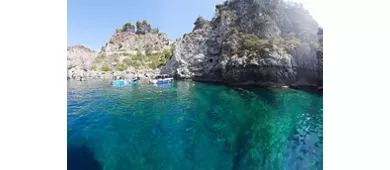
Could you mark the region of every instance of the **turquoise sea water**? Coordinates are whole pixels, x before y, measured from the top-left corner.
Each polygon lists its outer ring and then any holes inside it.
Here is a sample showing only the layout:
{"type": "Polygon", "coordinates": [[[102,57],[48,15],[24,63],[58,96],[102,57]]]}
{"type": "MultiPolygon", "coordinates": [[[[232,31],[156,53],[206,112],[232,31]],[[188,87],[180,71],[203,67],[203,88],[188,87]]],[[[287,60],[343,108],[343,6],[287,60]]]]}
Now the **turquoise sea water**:
{"type": "Polygon", "coordinates": [[[101,80],[85,82],[68,81],[67,104],[67,123],[68,169],[96,170],[100,169],[109,170],[191,170],[224,170],[228,169],[257,170],[311,170],[322,169],[323,161],[323,125],[322,118],[323,96],[319,94],[287,89],[241,88],[187,81],[176,81],[173,85],[156,86],[144,84],[140,84],[121,87],[114,87],[101,80]]]}

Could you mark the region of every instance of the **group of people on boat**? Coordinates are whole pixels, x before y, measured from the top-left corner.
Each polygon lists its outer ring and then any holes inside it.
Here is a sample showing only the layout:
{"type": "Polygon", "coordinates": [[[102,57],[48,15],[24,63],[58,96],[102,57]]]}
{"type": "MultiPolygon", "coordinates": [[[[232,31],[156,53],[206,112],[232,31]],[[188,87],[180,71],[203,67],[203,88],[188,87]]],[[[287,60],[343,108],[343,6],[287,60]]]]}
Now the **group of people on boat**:
{"type": "Polygon", "coordinates": [[[151,79],[149,79],[149,84],[167,84],[172,82],[173,80],[173,78],[167,74],[160,74],[162,75],[158,75],[154,77],[151,79]]]}
{"type": "Polygon", "coordinates": [[[112,79],[111,85],[117,85],[121,86],[131,84],[135,84],[139,78],[131,79],[126,80],[121,77],[117,78],[119,79],[113,80],[112,79]]]}
{"type": "MultiPolygon", "coordinates": [[[[173,79],[170,75],[166,74],[160,74],[162,75],[157,75],[149,79],[149,84],[158,84],[156,85],[164,84],[168,84],[172,82],[173,80],[173,79]]],[[[136,81],[140,79],[139,77],[131,79],[126,80],[121,77],[116,77],[116,79],[114,80],[112,80],[111,85],[117,85],[121,86],[130,84],[134,84],[138,82],[136,81]]]]}

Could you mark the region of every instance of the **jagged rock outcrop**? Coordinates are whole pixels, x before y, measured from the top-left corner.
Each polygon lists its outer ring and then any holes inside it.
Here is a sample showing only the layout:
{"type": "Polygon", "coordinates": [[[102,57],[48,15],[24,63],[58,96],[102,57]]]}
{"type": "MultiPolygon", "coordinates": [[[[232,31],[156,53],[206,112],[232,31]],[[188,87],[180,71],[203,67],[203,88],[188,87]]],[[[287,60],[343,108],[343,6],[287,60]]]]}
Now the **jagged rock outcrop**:
{"type": "Polygon", "coordinates": [[[214,81],[232,84],[279,85],[322,85],[322,44],[319,46],[318,25],[304,8],[300,5],[293,3],[280,0],[232,0],[216,6],[216,13],[214,18],[210,21],[196,20],[193,32],[187,34],[180,40],[176,42],[173,56],[161,70],[162,73],[175,75],[178,78],[188,78],[201,81],[214,81]]]}
{"type": "Polygon", "coordinates": [[[81,81],[85,80],[89,67],[91,66],[95,59],[96,55],[96,53],[92,50],[88,48],[81,45],[74,45],[76,46],[71,46],[67,48],[67,79],[76,79],[80,81],[81,81]]]}
{"type": "Polygon", "coordinates": [[[152,33],[138,34],[131,32],[120,32],[113,34],[108,43],[103,47],[101,52],[105,55],[108,55],[124,53],[135,55],[139,52],[143,54],[149,53],[156,53],[161,52],[164,50],[170,49],[170,43],[172,43],[168,38],[166,34],[162,33],[156,33],[158,32],[152,33]]]}

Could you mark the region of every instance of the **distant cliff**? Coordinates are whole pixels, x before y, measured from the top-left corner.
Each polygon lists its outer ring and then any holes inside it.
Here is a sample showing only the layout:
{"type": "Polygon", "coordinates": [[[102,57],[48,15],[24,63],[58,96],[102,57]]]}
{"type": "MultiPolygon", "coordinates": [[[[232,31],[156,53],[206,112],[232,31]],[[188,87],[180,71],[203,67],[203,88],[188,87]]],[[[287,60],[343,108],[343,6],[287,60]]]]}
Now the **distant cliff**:
{"type": "Polygon", "coordinates": [[[96,55],[95,51],[81,45],[74,45],[76,46],[71,46],[67,48],[67,79],[71,79],[84,80],[87,75],[88,70],[92,65],[96,57],[96,55]]]}
{"type": "Polygon", "coordinates": [[[210,81],[241,85],[307,85],[322,86],[322,31],[316,22],[302,6],[298,4],[281,0],[232,0],[216,6],[216,12],[214,17],[211,21],[207,21],[200,17],[195,21],[194,30],[176,42],[172,57],[161,70],[162,73],[172,74],[179,78],[186,78],[201,81],[210,81]]]}
{"type": "Polygon", "coordinates": [[[128,23],[124,24],[122,28],[116,30],[107,43],[97,53],[85,47],[79,46],[74,46],[68,47],[68,79],[75,79],[82,81],[88,78],[112,78],[117,76],[122,77],[146,77],[150,75],[159,73],[159,68],[165,64],[168,58],[172,56],[171,47],[173,42],[169,40],[166,34],[161,32],[156,28],[152,29],[150,25],[145,21],[138,21],[135,25],[128,23]]]}

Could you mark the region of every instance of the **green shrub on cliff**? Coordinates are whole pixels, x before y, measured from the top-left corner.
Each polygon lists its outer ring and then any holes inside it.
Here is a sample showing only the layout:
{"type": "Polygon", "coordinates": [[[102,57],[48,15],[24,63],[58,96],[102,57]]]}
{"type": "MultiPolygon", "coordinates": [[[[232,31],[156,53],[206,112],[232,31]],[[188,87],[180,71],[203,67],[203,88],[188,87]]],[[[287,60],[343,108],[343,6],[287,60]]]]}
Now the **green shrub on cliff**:
{"type": "Polygon", "coordinates": [[[243,46],[244,50],[255,51],[257,51],[267,47],[269,47],[270,44],[268,39],[261,39],[257,36],[253,34],[244,34],[242,35],[243,41],[243,46]]]}
{"type": "MultiPolygon", "coordinates": [[[[205,20],[202,16],[199,16],[196,20],[194,24],[195,26],[193,30],[199,29],[204,27],[204,26],[209,24],[209,21],[205,20]]],[[[185,35],[187,34],[184,34],[183,38],[185,38],[185,35]]]]}
{"type": "Polygon", "coordinates": [[[125,24],[124,24],[121,30],[123,32],[133,32],[134,34],[135,30],[135,26],[130,22],[129,22],[125,24]]]}
{"type": "Polygon", "coordinates": [[[144,56],[141,51],[137,51],[136,55],[131,57],[133,58],[131,59],[136,60],[143,60],[144,56]]]}
{"type": "Polygon", "coordinates": [[[163,53],[163,58],[168,59],[172,56],[172,51],[170,50],[164,50],[163,53]]]}
{"type": "Polygon", "coordinates": [[[111,70],[109,66],[105,65],[101,67],[101,71],[105,71],[103,72],[110,71],[111,70]]]}
{"type": "Polygon", "coordinates": [[[151,54],[153,50],[153,45],[150,43],[148,43],[144,45],[145,53],[147,54],[151,54]]]}
{"type": "Polygon", "coordinates": [[[300,41],[292,35],[284,38],[262,39],[258,38],[256,35],[252,34],[243,34],[242,37],[242,46],[241,53],[244,52],[255,53],[259,56],[263,55],[265,51],[266,52],[271,51],[276,51],[279,53],[284,54],[296,48],[300,45],[300,41]]]}
{"type": "Polygon", "coordinates": [[[150,62],[158,63],[159,62],[159,58],[161,54],[149,54],[144,57],[146,62],[152,61],[150,62]]]}
{"type": "Polygon", "coordinates": [[[297,48],[300,44],[300,40],[294,37],[286,37],[288,38],[283,38],[281,42],[281,43],[284,48],[284,49],[288,50],[291,50],[297,48]]]}
{"type": "Polygon", "coordinates": [[[159,62],[158,67],[164,66],[166,64],[167,60],[163,57],[162,57],[159,62]]]}
{"type": "Polygon", "coordinates": [[[132,60],[128,58],[125,58],[122,62],[129,66],[131,66],[132,62],[132,60]]]}
{"type": "Polygon", "coordinates": [[[141,61],[137,58],[130,58],[132,59],[128,58],[125,58],[122,62],[128,66],[130,66],[135,68],[139,68],[141,65],[141,61]]]}
{"type": "Polygon", "coordinates": [[[133,60],[131,64],[132,67],[137,68],[138,68],[142,65],[140,61],[133,60]]]}
{"type": "Polygon", "coordinates": [[[157,63],[153,61],[152,62],[148,64],[148,67],[152,69],[156,69],[158,67],[158,63],[157,63]]]}
{"type": "Polygon", "coordinates": [[[152,28],[152,33],[160,33],[159,28],[154,28],[153,30],[152,28]]]}
{"type": "Polygon", "coordinates": [[[139,21],[137,21],[136,24],[136,29],[137,27],[136,33],[139,34],[144,34],[152,31],[151,25],[149,23],[148,24],[146,20],[141,21],[143,22],[139,21]]]}
{"type": "Polygon", "coordinates": [[[101,55],[96,57],[96,62],[98,63],[102,63],[104,59],[105,58],[101,55]]]}
{"type": "Polygon", "coordinates": [[[216,7],[218,9],[222,8],[224,5],[222,4],[217,4],[216,7]]]}
{"type": "Polygon", "coordinates": [[[128,66],[136,68],[143,66],[153,69],[155,69],[164,66],[169,58],[172,56],[172,52],[169,50],[165,50],[161,53],[149,54],[143,55],[143,54],[139,52],[135,55],[132,55],[128,58],[123,59],[122,62],[123,63],[118,64],[115,69],[118,70],[126,69],[127,67],[128,66]]]}
{"type": "Polygon", "coordinates": [[[96,71],[97,70],[97,66],[96,65],[92,65],[89,69],[93,71],[96,71]]]}
{"type": "Polygon", "coordinates": [[[256,35],[252,34],[244,34],[243,36],[244,42],[243,40],[243,45],[244,49],[253,50],[257,49],[260,45],[260,40],[256,35]]]}
{"type": "Polygon", "coordinates": [[[118,63],[115,68],[115,69],[119,71],[123,71],[127,69],[127,66],[123,63],[118,63]]]}

